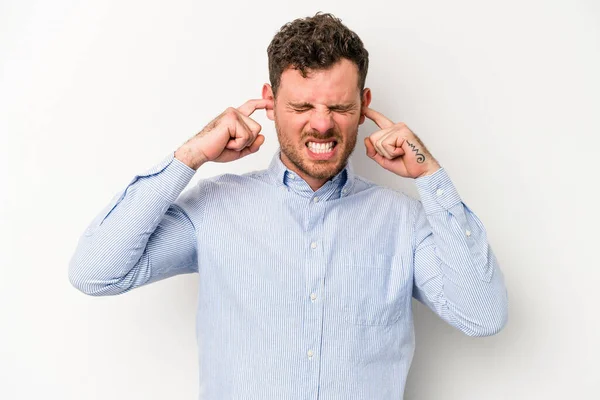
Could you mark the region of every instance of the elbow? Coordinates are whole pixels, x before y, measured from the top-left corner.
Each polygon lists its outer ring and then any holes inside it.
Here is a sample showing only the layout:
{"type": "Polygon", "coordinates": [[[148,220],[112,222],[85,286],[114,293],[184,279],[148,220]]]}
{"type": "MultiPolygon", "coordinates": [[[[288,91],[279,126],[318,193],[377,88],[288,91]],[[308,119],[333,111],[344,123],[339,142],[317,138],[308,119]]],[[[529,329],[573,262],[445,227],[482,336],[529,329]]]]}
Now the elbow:
{"type": "Polygon", "coordinates": [[[69,279],[72,286],[79,291],[84,294],[91,296],[96,296],[99,294],[98,293],[91,289],[91,285],[89,284],[84,280],[69,274],[69,279]]]}
{"type": "Polygon", "coordinates": [[[115,256],[110,248],[105,248],[88,240],[80,241],[68,264],[68,279],[72,286],[82,293],[91,296],[108,296],[121,294],[129,291],[145,280],[149,268],[141,269],[137,263],[129,268],[127,263],[123,263],[122,257],[115,256]]]}
{"type": "Polygon", "coordinates": [[[123,268],[100,263],[82,262],[75,257],[70,261],[68,275],[71,285],[78,290],[83,293],[90,296],[110,296],[122,294],[144,284],[148,281],[148,271],[140,269],[137,265],[123,273],[123,268]]]}
{"type": "Polygon", "coordinates": [[[98,273],[98,269],[95,260],[95,258],[90,255],[89,242],[80,242],[77,247],[68,264],[68,278],[71,285],[76,289],[84,294],[92,296],[97,294],[98,285],[98,281],[97,277],[98,273]]]}
{"type": "Polygon", "coordinates": [[[73,260],[70,261],[68,272],[68,277],[71,284],[74,288],[83,293],[91,296],[98,295],[97,286],[97,281],[92,278],[88,272],[90,269],[83,265],[78,264],[73,260]]]}
{"type": "Polygon", "coordinates": [[[467,333],[470,337],[485,337],[492,336],[497,334],[503,330],[507,323],[507,315],[505,314],[503,318],[488,322],[484,325],[481,325],[467,333]]]}
{"type": "Polygon", "coordinates": [[[70,282],[73,287],[82,293],[87,295],[96,297],[103,296],[114,295],[126,292],[127,288],[123,289],[119,284],[120,280],[113,279],[109,280],[105,277],[100,276],[98,271],[102,271],[102,268],[97,268],[93,265],[86,263],[77,262],[74,258],[69,264],[68,273],[68,277],[70,282]]]}
{"type": "Polygon", "coordinates": [[[508,321],[508,306],[506,302],[503,302],[499,305],[489,310],[478,324],[474,324],[464,332],[469,336],[474,337],[486,337],[496,335],[504,329],[508,321]]]}

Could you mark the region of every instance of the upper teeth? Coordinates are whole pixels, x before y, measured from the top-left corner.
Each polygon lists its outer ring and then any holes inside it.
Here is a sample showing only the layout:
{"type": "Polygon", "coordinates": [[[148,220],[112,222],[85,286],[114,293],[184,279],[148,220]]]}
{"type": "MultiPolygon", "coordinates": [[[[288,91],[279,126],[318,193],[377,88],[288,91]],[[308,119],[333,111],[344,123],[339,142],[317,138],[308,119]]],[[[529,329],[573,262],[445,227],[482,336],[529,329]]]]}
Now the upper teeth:
{"type": "Polygon", "coordinates": [[[322,143],[309,142],[307,143],[308,147],[312,150],[321,151],[327,151],[331,150],[334,145],[334,144],[333,140],[332,142],[322,143]]]}

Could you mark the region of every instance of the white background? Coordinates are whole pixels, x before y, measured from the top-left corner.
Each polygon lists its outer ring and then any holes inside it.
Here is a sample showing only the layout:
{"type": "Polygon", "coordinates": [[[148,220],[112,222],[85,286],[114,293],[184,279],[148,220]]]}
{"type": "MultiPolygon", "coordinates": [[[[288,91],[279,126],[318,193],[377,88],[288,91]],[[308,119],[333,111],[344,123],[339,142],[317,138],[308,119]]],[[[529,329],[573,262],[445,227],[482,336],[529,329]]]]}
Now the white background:
{"type": "MultiPolygon", "coordinates": [[[[412,128],[449,173],[464,200],[483,221],[506,278],[510,300],[509,324],[498,336],[471,339],[446,325],[421,304],[416,304],[417,349],[405,399],[596,399],[600,396],[598,284],[600,278],[597,159],[600,130],[600,7],[596,1],[442,1],[317,1],[171,2],[143,1],[0,1],[0,268],[0,399],[196,399],[198,388],[194,316],[198,274],[178,276],[117,297],[89,298],[69,285],[67,264],[85,227],[129,180],[164,158],[226,108],[260,96],[261,85],[268,80],[266,46],[283,23],[321,11],[332,12],[361,36],[371,56],[367,85],[373,89],[372,107],[412,128]]],[[[225,172],[240,173],[266,167],[278,145],[273,126],[262,111],[256,113],[267,139],[260,152],[232,164],[205,164],[192,181],[225,172]]],[[[412,182],[388,173],[366,157],[361,139],[377,129],[370,121],[362,126],[353,160],[356,172],[372,180],[417,195],[412,182]]]]}

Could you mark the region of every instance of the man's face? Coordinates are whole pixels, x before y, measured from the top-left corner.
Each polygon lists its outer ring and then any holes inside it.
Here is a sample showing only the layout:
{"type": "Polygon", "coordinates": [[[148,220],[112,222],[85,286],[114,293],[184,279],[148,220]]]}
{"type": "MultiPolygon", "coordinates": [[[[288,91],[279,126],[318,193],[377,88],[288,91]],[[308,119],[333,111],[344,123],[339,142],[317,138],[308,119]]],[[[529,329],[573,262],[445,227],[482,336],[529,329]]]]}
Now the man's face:
{"type": "MultiPolygon", "coordinates": [[[[358,87],[358,68],[349,60],[343,59],[329,69],[310,71],[304,79],[299,71],[288,67],[282,74],[272,117],[274,119],[281,150],[281,159],[286,166],[300,175],[313,189],[319,187],[343,169],[356,144],[358,127],[364,120],[360,107],[367,107],[370,100],[370,91],[366,88],[362,96],[358,87]]],[[[263,97],[268,97],[273,92],[268,84],[263,89],[263,97]]]]}

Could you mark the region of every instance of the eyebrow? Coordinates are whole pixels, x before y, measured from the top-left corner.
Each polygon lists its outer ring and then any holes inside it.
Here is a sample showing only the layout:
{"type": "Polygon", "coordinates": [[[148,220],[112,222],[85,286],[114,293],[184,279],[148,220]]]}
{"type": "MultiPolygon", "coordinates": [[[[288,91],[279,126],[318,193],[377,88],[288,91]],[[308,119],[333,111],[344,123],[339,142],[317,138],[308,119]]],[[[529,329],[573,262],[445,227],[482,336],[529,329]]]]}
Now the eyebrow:
{"type": "MultiPolygon", "coordinates": [[[[334,104],[327,107],[330,109],[345,110],[350,109],[355,107],[357,105],[353,102],[349,103],[343,104],[334,104]]],[[[297,103],[293,102],[288,102],[288,105],[295,108],[310,108],[314,106],[310,103],[304,102],[297,103]]]]}

